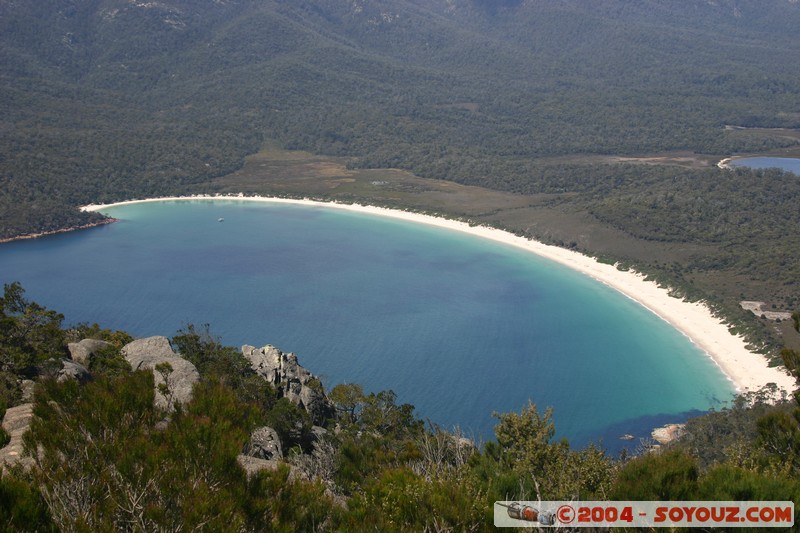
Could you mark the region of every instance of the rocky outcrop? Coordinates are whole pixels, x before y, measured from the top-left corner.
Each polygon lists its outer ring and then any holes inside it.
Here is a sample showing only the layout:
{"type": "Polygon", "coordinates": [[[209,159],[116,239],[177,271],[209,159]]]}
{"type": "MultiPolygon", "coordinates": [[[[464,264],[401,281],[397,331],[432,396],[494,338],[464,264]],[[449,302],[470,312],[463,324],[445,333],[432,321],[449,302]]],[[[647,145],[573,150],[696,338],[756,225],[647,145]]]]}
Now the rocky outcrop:
{"type": "Polygon", "coordinates": [[[68,348],[72,360],[88,368],[90,365],[91,360],[97,352],[112,345],[105,341],[94,339],[84,339],[76,343],[69,343],[68,348]]]}
{"type": "Polygon", "coordinates": [[[2,427],[10,435],[10,440],[8,444],[0,450],[0,468],[6,468],[17,464],[21,464],[26,468],[33,464],[33,459],[29,457],[23,456],[23,449],[22,436],[30,426],[33,416],[33,403],[28,403],[7,409],[2,422],[2,427]]]}
{"type": "Polygon", "coordinates": [[[27,403],[32,403],[34,395],[35,383],[34,381],[25,379],[21,381],[20,385],[21,389],[21,398],[22,402],[27,403]]]}
{"type": "Polygon", "coordinates": [[[242,353],[249,361],[253,370],[269,382],[274,385],[279,394],[307,411],[315,424],[320,424],[333,414],[333,406],[325,395],[320,380],[299,364],[295,353],[285,353],[272,345],[268,345],[261,348],[245,345],[242,349],[242,353]]]}
{"type": "Polygon", "coordinates": [[[311,435],[314,442],[319,442],[323,440],[327,436],[328,432],[325,428],[318,426],[313,426],[311,429],[311,435]]]}
{"type": "Polygon", "coordinates": [[[667,444],[682,437],[685,432],[686,424],[667,424],[667,425],[654,429],[651,433],[652,438],[661,445],[667,444]]]}
{"type": "Polygon", "coordinates": [[[57,382],[63,382],[72,379],[76,380],[82,383],[88,381],[91,377],[89,371],[82,365],[71,360],[63,359],[61,368],[57,374],[57,382]]]}
{"type": "Polygon", "coordinates": [[[244,469],[248,479],[260,472],[266,470],[274,471],[279,469],[281,465],[287,466],[289,470],[288,481],[306,480],[309,479],[302,470],[289,463],[283,461],[262,459],[241,454],[237,456],[237,463],[244,469]]]}
{"type": "Polygon", "coordinates": [[[274,429],[267,426],[255,429],[251,434],[250,440],[243,451],[243,455],[255,458],[267,460],[275,460],[283,458],[280,437],[274,429]]]}
{"type": "Polygon", "coordinates": [[[244,470],[248,479],[263,470],[277,470],[280,463],[276,460],[266,460],[253,457],[243,454],[237,455],[237,461],[244,470]]]}
{"type": "Polygon", "coordinates": [[[150,370],[154,372],[156,390],[155,403],[157,407],[173,410],[176,403],[186,403],[191,399],[193,386],[199,379],[199,373],[192,363],[182,358],[173,351],[167,338],[162,336],[155,336],[134,341],[121,348],[122,354],[134,370],[150,370]],[[161,384],[167,384],[167,392],[166,397],[160,390],[161,384]],[[170,365],[165,369],[164,364],[170,365]]]}
{"type": "Polygon", "coordinates": [[[153,336],[145,338],[138,339],[124,346],[121,351],[125,357],[135,370],[140,363],[148,363],[156,359],[160,359],[177,357],[177,355],[172,349],[168,339],[162,336],[153,336]]]}

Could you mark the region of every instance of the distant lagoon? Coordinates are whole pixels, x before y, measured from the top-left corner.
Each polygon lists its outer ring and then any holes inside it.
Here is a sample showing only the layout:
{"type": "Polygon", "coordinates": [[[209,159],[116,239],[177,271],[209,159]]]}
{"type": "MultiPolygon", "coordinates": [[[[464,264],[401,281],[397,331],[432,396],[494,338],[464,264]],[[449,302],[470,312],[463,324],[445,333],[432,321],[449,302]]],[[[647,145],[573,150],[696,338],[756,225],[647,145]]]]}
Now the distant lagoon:
{"type": "Polygon", "coordinates": [[[756,169],[779,168],[786,171],[791,172],[800,176],[800,158],[761,157],[748,157],[729,160],[728,164],[732,166],[747,167],[756,169]]]}
{"type": "Polygon", "coordinates": [[[400,402],[414,403],[417,415],[448,428],[456,425],[480,439],[492,438],[493,412],[519,411],[529,399],[541,408],[552,405],[558,433],[579,445],[602,438],[612,452],[625,444],[617,438],[626,432],[644,438],[652,428],[721,405],[732,397],[733,387],[708,357],[679,332],[640,305],[599,282],[523,250],[436,227],[321,207],[244,203],[232,199],[125,205],[106,210],[118,223],[82,231],[0,245],[2,282],[21,281],[29,298],[65,314],[68,323],[93,322],[139,336],[172,335],[188,323],[207,324],[227,345],[272,345],[297,353],[302,364],[321,377],[328,388],[343,382],[359,382],[369,391],[394,389],[400,402]]]}

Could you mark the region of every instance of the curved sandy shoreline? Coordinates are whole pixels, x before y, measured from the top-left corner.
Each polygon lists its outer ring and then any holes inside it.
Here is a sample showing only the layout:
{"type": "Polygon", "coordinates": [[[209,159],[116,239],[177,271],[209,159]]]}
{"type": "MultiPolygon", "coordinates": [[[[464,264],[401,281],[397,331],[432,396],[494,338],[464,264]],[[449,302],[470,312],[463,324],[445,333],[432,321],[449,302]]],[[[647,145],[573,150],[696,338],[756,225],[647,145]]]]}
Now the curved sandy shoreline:
{"type": "Polygon", "coordinates": [[[730,334],[726,325],[712,315],[708,307],[700,303],[691,303],[669,296],[667,289],[661,288],[653,281],[645,281],[643,275],[629,271],[621,271],[612,265],[597,262],[594,258],[569,250],[531,240],[500,230],[483,226],[472,226],[467,223],[423,214],[366,205],[254,196],[198,196],[170,197],[128,201],[102,205],[87,205],[80,209],[88,211],[100,211],[109,207],[150,202],[171,201],[230,200],[281,203],[341,209],[426,224],[457,231],[518,247],[571,268],[611,287],[642,305],[680,331],[705,352],[731,381],[739,392],[754,391],[769,383],[776,383],[778,387],[790,393],[795,389],[795,380],[785,370],[769,367],[765,356],[749,351],[743,338],[730,334]]]}

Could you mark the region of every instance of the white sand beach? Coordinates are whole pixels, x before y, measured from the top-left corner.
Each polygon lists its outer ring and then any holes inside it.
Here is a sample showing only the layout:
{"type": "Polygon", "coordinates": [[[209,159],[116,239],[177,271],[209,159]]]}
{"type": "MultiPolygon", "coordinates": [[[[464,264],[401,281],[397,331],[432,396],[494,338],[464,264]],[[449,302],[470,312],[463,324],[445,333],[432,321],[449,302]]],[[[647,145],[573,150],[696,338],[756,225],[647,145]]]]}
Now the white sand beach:
{"type": "Polygon", "coordinates": [[[730,162],[734,159],[732,158],[724,158],[717,163],[717,167],[724,170],[726,169],[730,169],[731,167],[730,162]]]}
{"type": "Polygon", "coordinates": [[[795,380],[782,368],[769,367],[766,357],[748,350],[743,339],[730,333],[726,325],[712,315],[708,307],[700,303],[690,303],[670,296],[667,289],[658,287],[655,282],[645,281],[643,275],[630,271],[620,271],[613,265],[600,263],[591,257],[569,250],[526,239],[504,231],[483,226],[472,226],[468,223],[410,212],[363,205],[266,197],[234,196],[203,196],[158,198],[121,202],[113,204],[84,206],[82,210],[97,211],[113,206],[145,202],[206,200],[210,199],[286,203],[340,209],[396,218],[412,222],[427,224],[462,232],[514,246],[531,252],[571,268],[613,288],[644,306],[684,334],[707,354],[733,383],[739,392],[754,391],[769,383],[775,383],[780,388],[790,393],[795,389],[795,380]]]}

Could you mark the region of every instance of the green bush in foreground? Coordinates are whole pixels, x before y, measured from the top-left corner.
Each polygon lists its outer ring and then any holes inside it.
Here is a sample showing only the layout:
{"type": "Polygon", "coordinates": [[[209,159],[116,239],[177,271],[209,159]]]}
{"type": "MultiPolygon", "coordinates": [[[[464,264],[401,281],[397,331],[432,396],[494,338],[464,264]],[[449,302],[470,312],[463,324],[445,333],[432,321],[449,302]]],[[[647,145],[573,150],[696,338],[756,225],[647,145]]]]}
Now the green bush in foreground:
{"type": "Polygon", "coordinates": [[[50,518],[48,508],[39,491],[35,489],[29,481],[22,477],[18,477],[13,473],[4,473],[0,468],[0,531],[35,531],[42,532],[57,531],[50,518]]]}
{"type": "Polygon", "coordinates": [[[308,510],[300,509],[291,512],[281,508],[278,500],[264,504],[285,490],[293,499],[307,494],[309,501],[303,503],[316,511],[326,501],[323,493],[312,484],[305,488],[304,482],[288,483],[284,471],[261,473],[249,482],[236,459],[248,437],[256,416],[251,408],[238,402],[230,390],[217,382],[204,382],[195,387],[193,401],[175,412],[165,427],[160,427],[165,414],[153,406],[153,375],[149,372],[135,372],[116,376],[101,376],[84,386],[72,381],[61,383],[46,381],[38,385],[34,410],[36,417],[24,440],[27,450],[41,450],[34,479],[59,529],[76,531],[190,529],[216,530],[262,529],[262,521],[275,521],[288,529],[297,520],[304,524],[308,510]],[[277,490],[275,484],[286,484],[277,490]]]}

